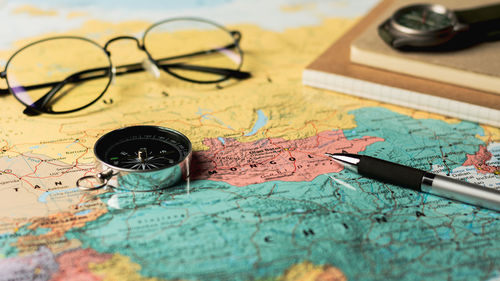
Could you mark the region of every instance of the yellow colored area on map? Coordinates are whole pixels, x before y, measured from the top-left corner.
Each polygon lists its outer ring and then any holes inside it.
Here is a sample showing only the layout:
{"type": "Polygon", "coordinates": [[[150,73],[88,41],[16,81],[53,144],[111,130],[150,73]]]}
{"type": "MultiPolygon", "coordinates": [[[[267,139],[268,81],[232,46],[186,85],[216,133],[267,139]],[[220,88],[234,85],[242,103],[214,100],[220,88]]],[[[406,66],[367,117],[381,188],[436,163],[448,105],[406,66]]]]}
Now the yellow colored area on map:
{"type": "Polygon", "coordinates": [[[163,279],[142,277],[139,273],[141,266],[131,261],[130,258],[119,254],[114,254],[112,258],[105,262],[97,264],[93,263],[89,264],[89,269],[96,275],[102,278],[101,281],[158,281],[163,279]]]}
{"type": "Polygon", "coordinates": [[[312,10],[315,8],[315,4],[311,3],[307,3],[309,4],[304,4],[286,5],[282,6],[281,9],[284,12],[293,13],[306,10],[312,10]]]}
{"type": "MultiPolygon", "coordinates": [[[[36,153],[55,158],[77,138],[78,142],[74,149],[91,148],[99,136],[108,131],[124,126],[135,124],[153,124],[174,128],[184,133],[192,140],[195,150],[206,149],[202,144],[204,138],[231,137],[246,142],[268,137],[283,137],[287,139],[297,139],[311,136],[322,130],[333,128],[349,129],[354,127],[353,117],[345,112],[363,105],[359,99],[343,96],[330,103],[332,93],[301,86],[301,73],[304,67],[330,43],[322,37],[327,31],[333,40],[354,23],[349,19],[326,20],[321,27],[310,27],[289,29],[282,33],[267,31],[252,25],[231,26],[243,33],[242,48],[245,52],[243,69],[252,73],[252,78],[242,81],[231,81],[221,84],[222,89],[218,89],[213,85],[197,85],[182,81],[165,74],[156,80],[147,73],[141,73],[118,77],[101,101],[87,110],[64,116],[46,116],[28,117],[20,114],[24,107],[11,96],[3,98],[6,103],[12,104],[0,118],[7,130],[0,143],[6,151],[1,156],[16,156],[41,143],[51,143],[37,149],[36,153]],[[248,136],[257,119],[257,110],[261,110],[269,119],[268,124],[256,133],[248,136]]],[[[101,44],[115,35],[137,33],[145,29],[150,23],[140,22],[108,23],[100,21],[89,21],[80,29],[69,32],[78,35],[86,34],[101,44]]],[[[136,47],[133,41],[124,41],[111,45],[113,63],[118,65],[143,59],[144,55],[136,47]]],[[[69,163],[94,161],[90,151],[83,156],[81,152],[64,154],[63,162],[69,163]]]]}
{"type": "MultiPolygon", "coordinates": [[[[112,258],[105,262],[97,264],[93,263],[89,264],[89,269],[96,275],[102,278],[102,281],[113,281],[117,280],[124,281],[158,281],[164,279],[148,278],[139,274],[141,267],[140,265],[131,261],[129,257],[118,254],[114,254],[112,258]]],[[[260,280],[263,281],[343,281],[347,280],[346,276],[338,268],[328,265],[316,265],[307,261],[303,262],[292,266],[284,272],[284,274],[275,278],[271,278],[260,280]]],[[[177,279],[175,280],[182,281],[177,279]]]]}
{"type": "Polygon", "coordinates": [[[40,8],[34,6],[28,5],[24,5],[19,7],[14,10],[14,13],[19,14],[27,14],[31,16],[55,16],[59,13],[58,12],[54,10],[44,10],[40,8]]]}
{"type": "Polygon", "coordinates": [[[293,265],[285,271],[283,275],[275,278],[268,278],[259,281],[346,281],[347,279],[343,272],[337,268],[327,264],[323,265],[316,265],[308,261],[305,261],[298,264],[293,265]]]}
{"type": "Polygon", "coordinates": [[[483,125],[482,127],[484,130],[484,136],[477,135],[476,137],[480,139],[486,143],[495,142],[500,142],[500,128],[497,128],[483,125]]]}
{"type": "Polygon", "coordinates": [[[86,12],[73,11],[68,13],[67,18],[70,19],[76,18],[89,16],[90,15],[86,12]]]}
{"type": "Polygon", "coordinates": [[[435,113],[428,112],[424,111],[421,111],[414,109],[403,107],[398,106],[390,104],[384,104],[384,108],[385,107],[395,112],[405,115],[410,116],[415,119],[432,119],[441,120],[446,122],[450,124],[455,124],[460,122],[462,121],[456,118],[450,117],[449,117],[435,113]]]}
{"type": "Polygon", "coordinates": [[[328,265],[315,265],[306,261],[299,264],[293,266],[288,270],[286,272],[283,277],[282,277],[277,280],[282,281],[346,281],[347,279],[343,273],[338,269],[332,266],[328,265]]]}
{"type": "MultiPolygon", "coordinates": [[[[144,72],[118,77],[105,94],[96,104],[87,109],[72,114],[29,117],[22,114],[23,106],[11,95],[0,97],[5,106],[0,117],[3,132],[0,136],[0,161],[12,168],[10,173],[0,174],[0,182],[7,182],[0,191],[1,200],[0,217],[13,217],[12,209],[16,208],[15,223],[20,226],[30,222],[30,218],[71,211],[77,204],[86,203],[85,194],[76,191],[64,192],[74,189],[76,180],[86,173],[96,173],[91,169],[95,160],[92,151],[95,141],[106,132],[125,126],[137,124],[148,124],[168,127],[181,131],[191,139],[194,150],[205,150],[202,141],[207,138],[228,137],[248,142],[267,137],[293,139],[310,137],[321,131],[333,128],[355,128],[353,117],[345,112],[367,104],[359,99],[302,86],[301,75],[303,68],[331,43],[323,37],[327,32],[333,41],[352,25],[354,21],[350,19],[332,19],[326,21],[319,27],[293,28],[284,32],[266,31],[254,25],[242,25],[227,27],[242,32],[242,48],[244,52],[243,70],[251,72],[253,77],[242,81],[230,81],[220,84],[222,90],[213,85],[198,85],[180,80],[163,73],[159,80],[144,72]],[[268,123],[254,133],[250,134],[258,118],[258,111],[263,112],[268,119],[268,123]],[[21,209],[17,206],[31,206],[21,209]]],[[[110,38],[125,34],[138,36],[152,23],[136,21],[113,23],[95,20],[89,20],[80,28],[66,33],[91,38],[102,46],[110,38]]],[[[132,40],[121,40],[111,44],[109,48],[115,65],[141,61],[145,57],[132,40]]],[[[17,41],[15,46],[20,47],[32,41],[61,34],[51,33],[17,41]]],[[[0,58],[6,61],[15,50],[0,50],[0,58]]],[[[6,231],[10,231],[14,226],[6,223],[6,231]]]]}

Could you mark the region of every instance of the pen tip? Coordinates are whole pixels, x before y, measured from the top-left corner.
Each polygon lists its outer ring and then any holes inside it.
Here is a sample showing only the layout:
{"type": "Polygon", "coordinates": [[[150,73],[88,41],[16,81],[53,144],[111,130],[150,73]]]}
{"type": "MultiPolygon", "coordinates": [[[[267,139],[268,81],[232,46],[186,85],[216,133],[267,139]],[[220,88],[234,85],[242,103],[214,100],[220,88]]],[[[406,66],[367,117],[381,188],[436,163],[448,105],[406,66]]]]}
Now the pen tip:
{"type": "Polygon", "coordinates": [[[325,155],[331,157],[336,156],[340,156],[343,154],[339,153],[325,153],[325,155]]]}
{"type": "Polygon", "coordinates": [[[362,157],[360,155],[348,153],[325,153],[325,155],[330,157],[336,160],[347,161],[360,161],[358,160],[362,157]]]}

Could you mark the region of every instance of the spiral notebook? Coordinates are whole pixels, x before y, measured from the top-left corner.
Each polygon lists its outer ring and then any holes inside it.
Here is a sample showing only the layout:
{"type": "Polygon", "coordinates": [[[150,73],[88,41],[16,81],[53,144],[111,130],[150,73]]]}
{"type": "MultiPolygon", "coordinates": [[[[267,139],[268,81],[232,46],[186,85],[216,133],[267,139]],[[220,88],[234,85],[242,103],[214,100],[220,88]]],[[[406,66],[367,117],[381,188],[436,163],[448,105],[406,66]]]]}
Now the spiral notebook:
{"type": "MultiPolygon", "coordinates": [[[[361,97],[445,115],[462,119],[500,127],[500,94],[456,85],[450,83],[431,80],[354,63],[350,59],[350,53],[352,45],[368,28],[378,25],[383,17],[401,1],[385,0],[379,4],[305,69],[303,73],[303,84],[315,87],[327,89],[361,97]]],[[[486,62],[492,59],[485,58],[486,62]]]]}

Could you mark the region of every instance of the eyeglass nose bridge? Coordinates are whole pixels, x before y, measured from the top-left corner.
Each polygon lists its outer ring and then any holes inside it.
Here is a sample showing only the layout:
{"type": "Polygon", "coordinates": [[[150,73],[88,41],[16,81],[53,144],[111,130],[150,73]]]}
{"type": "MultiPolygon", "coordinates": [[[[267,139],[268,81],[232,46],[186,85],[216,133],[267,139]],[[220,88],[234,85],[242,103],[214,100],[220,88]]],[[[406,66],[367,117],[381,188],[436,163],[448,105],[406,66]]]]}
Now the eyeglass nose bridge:
{"type": "Polygon", "coordinates": [[[110,52],[108,50],[109,45],[114,42],[120,40],[132,40],[136,42],[137,46],[139,49],[144,51],[145,49],[143,45],[139,40],[138,38],[131,36],[119,36],[111,39],[106,42],[103,48],[108,54],[109,56],[110,52]]]}
{"type": "MultiPolygon", "coordinates": [[[[108,48],[110,45],[112,43],[119,40],[132,40],[136,42],[138,49],[145,51],[149,58],[150,57],[145,48],[138,38],[131,36],[119,36],[111,39],[106,42],[103,48],[105,52],[106,52],[108,56],[112,56],[108,48]]],[[[159,72],[159,70],[153,66],[152,67],[150,62],[143,62],[142,64],[144,69],[148,70],[155,77],[159,76],[160,75],[155,72],[159,72]]],[[[111,83],[113,84],[115,80],[117,74],[117,70],[115,66],[113,66],[111,70],[111,83]]]]}

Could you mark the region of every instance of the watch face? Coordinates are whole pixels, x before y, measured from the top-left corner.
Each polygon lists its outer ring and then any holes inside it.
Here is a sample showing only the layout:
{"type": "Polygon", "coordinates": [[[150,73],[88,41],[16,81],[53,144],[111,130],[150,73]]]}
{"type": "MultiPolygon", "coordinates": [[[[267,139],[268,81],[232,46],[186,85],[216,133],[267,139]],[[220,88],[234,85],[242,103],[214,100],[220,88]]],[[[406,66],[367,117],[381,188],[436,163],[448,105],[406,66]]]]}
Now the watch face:
{"type": "Polygon", "coordinates": [[[403,32],[418,33],[427,33],[445,30],[453,27],[456,22],[454,14],[443,6],[437,5],[428,5],[424,4],[422,5],[416,5],[404,7],[396,12],[393,16],[393,23],[398,30],[403,32]]]}

